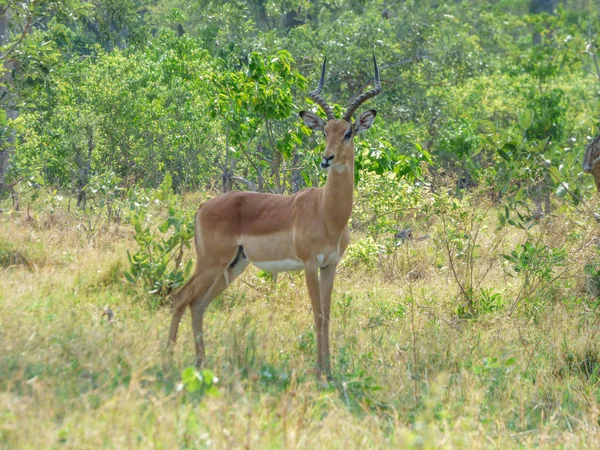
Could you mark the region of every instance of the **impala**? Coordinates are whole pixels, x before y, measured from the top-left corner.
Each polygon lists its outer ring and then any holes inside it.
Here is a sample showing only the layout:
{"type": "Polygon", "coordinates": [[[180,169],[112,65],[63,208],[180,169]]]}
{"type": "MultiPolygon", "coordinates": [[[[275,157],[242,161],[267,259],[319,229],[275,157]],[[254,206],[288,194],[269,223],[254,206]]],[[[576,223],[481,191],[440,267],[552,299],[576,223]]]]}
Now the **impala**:
{"type": "Polygon", "coordinates": [[[587,146],[584,156],[583,167],[583,171],[586,173],[591,173],[595,180],[596,186],[598,191],[600,191],[600,134],[587,146]]]}
{"type": "Polygon", "coordinates": [[[374,56],[374,88],[356,98],[341,119],[336,119],[333,110],[320,95],[324,84],[326,60],[323,64],[318,88],[308,95],[323,109],[327,117],[326,121],[314,113],[303,111],[299,113],[307,127],[325,133],[326,145],[320,166],[329,172],[324,187],[306,189],[293,195],[281,195],[247,192],[230,192],[210,200],[200,206],[195,217],[195,234],[196,266],[193,276],[173,297],[173,312],[169,335],[169,345],[175,344],[179,324],[186,307],[190,307],[195,341],[196,363],[201,366],[205,356],[203,336],[203,315],[211,301],[232,283],[250,263],[263,270],[273,272],[304,270],[315,322],[317,341],[317,369],[319,374],[330,374],[329,337],[330,303],[336,268],[349,242],[348,222],[352,211],[354,182],[354,137],[360,132],[370,128],[376,115],[374,110],[363,112],[353,124],[352,115],[361,104],[381,92],[377,63],[374,56]]]}

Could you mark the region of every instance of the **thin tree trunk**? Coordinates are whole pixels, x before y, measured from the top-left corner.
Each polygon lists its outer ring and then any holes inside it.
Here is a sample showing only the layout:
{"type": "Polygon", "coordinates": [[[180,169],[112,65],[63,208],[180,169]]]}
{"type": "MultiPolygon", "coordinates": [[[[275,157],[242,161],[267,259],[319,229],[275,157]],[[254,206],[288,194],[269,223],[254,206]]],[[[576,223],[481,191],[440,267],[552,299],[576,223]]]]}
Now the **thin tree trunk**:
{"type": "MultiPolygon", "coordinates": [[[[7,86],[13,85],[12,73],[15,63],[8,59],[4,59],[4,68],[5,72],[2,77],[4,87],[0,88],[0,98],[6,98],[5,102],[3,106],[7,121],[14,120],[18,117],[19,112],[14,106],[14,98],[8,91],[7,86]]],[[[15,134],[13,130],[5,130],[4,138],[0,140],[0,192],[6,187],[6,174],[10,165],[10,159],[14,149],[15,134]]],[[[0,46],[4,46],[8,43],[10,36],[9,26],[10,20],[10,13],[8,9],[0,16],[0,46]]],[[[13,185],[9,186],[13,200],[14,209],[18,210],[20,206],[17,190],[15,191],[13,185]]],[[[21,39],[25,36],[28,31],[31,24],[31,16],[24,27],[21,39]]]]}
{"type": "Polygon", "coordinates": [[[281,170],[282,159],[281,152],[275,151],[274,157],[271,165],[272,171],[274,177],[275,191],[280,194],[283,194],[283,189],[284,183],[281,182],[281,178],[280,174],[281,170]]]}
{"type": "Polygon", "coordinates": [[[88,149],[86,162],[78,163],[79,170],[78,181],[78,195],[76,208],[80,208],[85,210],[86,206],[87,197],[85,188],[89,182],[89,178],[91,171],[91,167],[92,153],[95,146],[93,135],[93,130],[89,129],[88,132],[88,149]]]}
{"type": "MultiPolygon", "coordinates": [[[[558,0],[530,0],[529,9],[530,14],[537,14],[544,13],[553,14],[554,10],[558,3],[558,0]]],[[[537,45],[541,43],[542,37],[540,33],[536,31],[532,35],[532,39],[533,45],[537,45]]],[[[566,0],[563,0],[563,3],[566,3],[566,0]]]]}
{"type": "Polygon", "coordinates": [[[224,193],[228,192],[232,190],[233,182],[233,176],[234,160],[233,156],[231,156],[229,148],[229,129],[226,133],[225,150],[225,163],[222,169],[222,192],[224,193]]]}
{"type": "MultiPolygon", "coordinates": [[[[4,142],[0,141],[0,191],[5,188],[5,177],[9,162],[12,146],[8,145],[4,142]]],[[[4,46],[7,42],[9,37],[9,32],[8,28],[9,24],[9,14],[7,10],[1,17],[0,15],[0,46],[4,46]]],[[[5,75],[2,80],[6,86],[10,76],[10,72],[7,70],[5,75]]],[[[3,87],[0,90],[0,97],[5,97],[7,92],[7,88],[3,87]]],[[[5,108],[8,118],[9,110],[5,108]]]]}
{"type": "Polygon", "coordinates": [[[299,192],[304,186],[304,180],[302,177],[300,166],[301,161],[298,152],[296,151],[293,156],[292,163],[291,177],[292,191],[294,193],[299,192]]]}
{"type": "Polygon", "coordinates": [[[273,132],[272,125],[271,121],[267,120],[266,119],[265,123],[267,131],[267,136],[273,152],[273,158],[271,164],[271,166],[275,188],[275,192],[279,194],[283,193],[285,185],[284,181],[282,184],[282,176],[281,169],[283,161],[283,156],[277,148],[277,143],[273,132]]]}

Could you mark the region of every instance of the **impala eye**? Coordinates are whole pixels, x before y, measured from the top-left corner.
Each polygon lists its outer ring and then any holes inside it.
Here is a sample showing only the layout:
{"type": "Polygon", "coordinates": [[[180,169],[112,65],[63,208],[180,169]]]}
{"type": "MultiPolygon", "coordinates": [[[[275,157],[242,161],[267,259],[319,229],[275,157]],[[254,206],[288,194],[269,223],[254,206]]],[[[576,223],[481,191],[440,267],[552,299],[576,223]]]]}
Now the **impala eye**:
{"type": "Polygon", "coordinates": [[[350,139],[352,136],[352,130],[350,130],[345,134],[344,139],[346,140],[350,139]]]}

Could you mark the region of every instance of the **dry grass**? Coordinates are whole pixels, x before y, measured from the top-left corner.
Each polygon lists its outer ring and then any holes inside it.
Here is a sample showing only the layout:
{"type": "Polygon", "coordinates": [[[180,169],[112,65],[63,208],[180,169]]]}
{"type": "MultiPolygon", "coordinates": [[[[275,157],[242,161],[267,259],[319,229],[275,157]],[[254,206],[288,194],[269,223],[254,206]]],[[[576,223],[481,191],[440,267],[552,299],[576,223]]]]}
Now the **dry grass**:
{"type": "MultiPolygon", "coordinates": [[[[219,378],[219,397],[204,397],[178,389],[182,370],[194,360],[189,316],[185,315],[174,359],[165,356],[164,348],[170,313],[167,309],[153,310],[146,305],[144,292],[125,283],[119,272],[126,267],[126,248],[132,245],[130,230],[119,225],[89,237],[70,215],[34,218],[0,215],[0,447],[7,448],[454,448],[490,448],[539,447],[596,448],[600,438],[598,372],[600,365],[595,305],[585,294],[585,284],[576,278],[560,280],[544,297],[528,300],[509,318],[505,308],[465,319],[456,313],[458,289],[433,239],[405,244],[393,261],[379,261],[380,266],[394,264],[395,269],[365,271],[352,260],[340,269],[334,296],[332,334],[334,381],[325,387],[314,378],[315,345],[309,304],[302,275],[282,275],[274,288],[250,270],[210,307],[206,317],[208,365],[219,378]],[[112,308],[116,317],[110,325],[101,314],[105,304],[112,308]]],[[[484,284],[510,305],[519,290],[518,280],[508,277],[498,263],[484,284]]],[[[589,249],[569,256],[569,263],[582,265],[596,254],[589,249]]],[[[554,218],[546,227],[557,235],[570,226],[554,218]]],[[[518,235],[507,237],[507,247],[514,248],[518,235]]],[[[482,260],[488,257],[483,240],[482,260]]]]}

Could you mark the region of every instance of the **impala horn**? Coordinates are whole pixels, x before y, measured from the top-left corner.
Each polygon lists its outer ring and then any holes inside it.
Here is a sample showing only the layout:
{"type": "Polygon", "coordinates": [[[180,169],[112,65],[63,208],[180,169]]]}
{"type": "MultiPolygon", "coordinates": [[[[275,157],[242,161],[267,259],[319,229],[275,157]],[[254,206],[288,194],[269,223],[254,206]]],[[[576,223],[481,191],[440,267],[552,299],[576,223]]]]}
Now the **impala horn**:
{"type": "Polygon", "coordinates": [[[375,73],[374,82],[374,89],[364,93],[357,97],[354,101],[349,107],[345,114],[343,115],[342,119],[351,122],[351,118],[353,114],[359,106],[367,100],[374,97],[382,92],[378,69],[376,59],[373,53],[374,69],[375,73]]]}
{"type": "Polygon", "coordinates": [[[321,76],[319,84],[317,90],[313,91],[308,94],[323,110],[326,114],[328,120],[336,119],[332,109],[321,95],[320,95],[324,85],[325,74],[326,62],[326,57],[325,59],[322,68],[321,76]]]}

